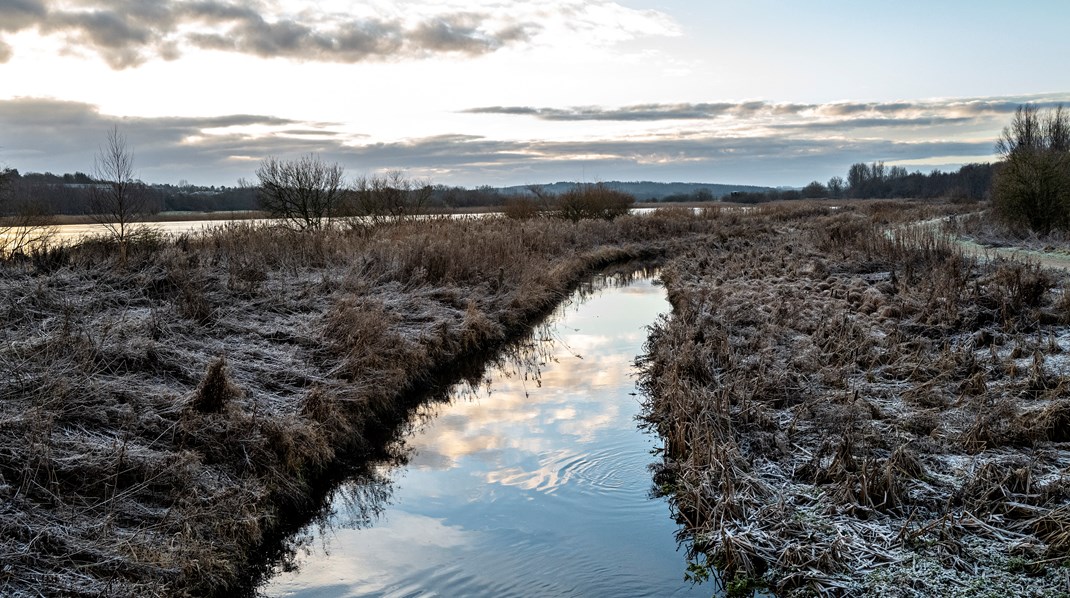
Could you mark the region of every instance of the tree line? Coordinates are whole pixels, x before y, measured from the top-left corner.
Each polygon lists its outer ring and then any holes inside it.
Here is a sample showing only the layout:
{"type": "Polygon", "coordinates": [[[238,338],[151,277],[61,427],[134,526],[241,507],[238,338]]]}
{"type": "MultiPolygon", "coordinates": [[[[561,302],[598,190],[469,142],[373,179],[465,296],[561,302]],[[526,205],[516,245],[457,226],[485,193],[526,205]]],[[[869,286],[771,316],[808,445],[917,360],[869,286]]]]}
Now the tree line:
{"type": "Polygon", "coordinates": [[[999,166],[987,163],[966,164],[954,172],[945,172],[935,169],[928,173],[917,171],[909,172],[902,166],[888,166],[883,162],[877,161],[872,163],[855,163],[848,170],[846,178],[834,175],[827,183],[813,181],[800,189],[773,189],[763,192],[734,192],[725,197],[725,201],[740,203],[756,203],[783,200],[818,199],[842,199],[846,198],[863,199],[947,199],[953,201],[979,201],[988,199],[993,177],[999,166]]]}
{"type": "MultiPolygon", "coordinates": [[[[108,185],[106,181],[81,172],[59,175],[51,173],[21,173],[16,169],[0,170],[0,178],[3,182],[5,204],[10,212],[15,206],[26,207],[32,205],[34,210],[44,214],[67,215],[88,215],[92,213],[93,189],[108,185]]],[[[236,186],[200,186],[161,184],[148,184],[138,179],[137,183],[146,197],[150,214],[165,211],[238,211],[259,209],[257,201],[255,188],[236,186]]]]}

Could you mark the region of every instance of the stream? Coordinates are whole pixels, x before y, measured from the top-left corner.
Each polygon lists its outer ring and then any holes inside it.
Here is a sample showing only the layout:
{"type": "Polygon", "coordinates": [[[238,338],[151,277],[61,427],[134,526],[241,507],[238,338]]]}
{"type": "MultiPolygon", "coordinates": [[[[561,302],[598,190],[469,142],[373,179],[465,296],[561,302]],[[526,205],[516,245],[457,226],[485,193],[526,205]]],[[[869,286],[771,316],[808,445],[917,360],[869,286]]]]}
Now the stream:
{"type": "Polygon", "coordinates": [[[275,565],[258,596],[710,596],[714,588],[684,581],[688,550],[674,539],[680,527],[674,522],[666,499],[652,498],[650,465],[658,438],[636,427],[641,398],[636,393],[633,362],[646,338],[646,326],[670,309],[663,290],[648,274],[599,277],[572,296],[529,339],[510,349],[484,372],[483,380],[454,386],[447,400],[427,403],[417,411],[397,448],[397,459],[348,480],[333,493],[327,510],[290,540],[289,557],[275,565]]]}

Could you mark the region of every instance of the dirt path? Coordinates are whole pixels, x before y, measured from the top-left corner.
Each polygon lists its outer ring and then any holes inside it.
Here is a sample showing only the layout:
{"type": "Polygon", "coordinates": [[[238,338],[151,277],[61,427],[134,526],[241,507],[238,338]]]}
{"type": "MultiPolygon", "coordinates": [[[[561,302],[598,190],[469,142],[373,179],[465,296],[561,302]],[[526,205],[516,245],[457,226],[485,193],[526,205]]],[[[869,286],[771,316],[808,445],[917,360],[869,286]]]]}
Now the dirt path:
{"type": "MultiPolygon", "coordinates": [[[[965,252],[968,256],[987,261],[992,259],[1001,258],[1022,262],[1038,264],[1042,267],[1066,271],[1070,271],[1070,248],[1065,248],[1061,251],[1045,251],[1016,246],[996,246],[986,245],[958,235],[949,234],[949,238],[965,252]]],[[[916,222],[902,227],[895,227],[888,230],[886,234],[890,236],[894,235],[896,230],[915,229],[928,230],[939,233],[943,224],[949,221],[953,216],[946,216],[916,222]]],[[[980,215],[979,212],[958,216],[963,217],[980,215]]]]}
{"type": "Polygon", "coordinates": [[[1038,263],[1041,267],[1070,271],[1070,254],[1059,252],[1051,252],[1027,249],[1020,247],[995,247],[983,245],[967,239],[955,238],[956,244],[963,248],[967,255],[981,259],[988,260],[1000,257],[1013,260],[1031,263],[1038,263]]]}

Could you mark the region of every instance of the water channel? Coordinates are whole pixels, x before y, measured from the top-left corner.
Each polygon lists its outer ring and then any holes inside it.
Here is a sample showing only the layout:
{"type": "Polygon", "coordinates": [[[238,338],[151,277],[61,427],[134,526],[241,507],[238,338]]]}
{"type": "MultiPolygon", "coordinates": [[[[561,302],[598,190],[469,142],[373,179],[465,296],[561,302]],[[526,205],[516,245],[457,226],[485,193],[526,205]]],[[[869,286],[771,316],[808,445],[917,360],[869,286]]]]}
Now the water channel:
{"type": "Polygon", "coordinates": [[[334,494],[327,512],[293,539],[297,549],[257,592],[262,596],[710,596],[714,588],[685,582],[686,550],[674,540],[678,529],[665,500],[650,497],[652,452],[657,438],[636,428],[641,397],[636,394],[633,363],[646,337],[645,326],[670,309],[663,289],[647,276],[603,277],[568,300],[530,339],[488,369],[481,383],[455,386],[448,401],[426,404],[412,421],[399,450],[403,464],[378,465],[373,472],[344,483],[334,494]]]}

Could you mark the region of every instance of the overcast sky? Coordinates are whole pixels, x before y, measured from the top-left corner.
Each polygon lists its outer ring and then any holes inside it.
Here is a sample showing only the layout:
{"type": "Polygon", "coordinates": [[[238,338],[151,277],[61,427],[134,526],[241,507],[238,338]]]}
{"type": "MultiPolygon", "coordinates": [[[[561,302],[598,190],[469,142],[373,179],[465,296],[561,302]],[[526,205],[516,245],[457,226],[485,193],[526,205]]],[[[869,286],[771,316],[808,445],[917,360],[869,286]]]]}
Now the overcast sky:
{"type": "Polygon", "coordinates": [[[524,184],[562,180],[646,180],[796,185],[844,174],[852,162],[880,160],[924,171],[991,159],[996,138],[1019,102],[1069,103],[1070,1],[910,0],[884,3],[843,0],[648,0],[322,1],[0,0],[0,165],[25,171],[88,172],[108,128],[117,124],[134,148],[137,172],[144,181],[234,185],[240,177],[252,179],[257,162],[270,154],[288,159],[312,152],[343,164],[354,177],[395,168],[436,183],[470,186],[524,184]]]}

